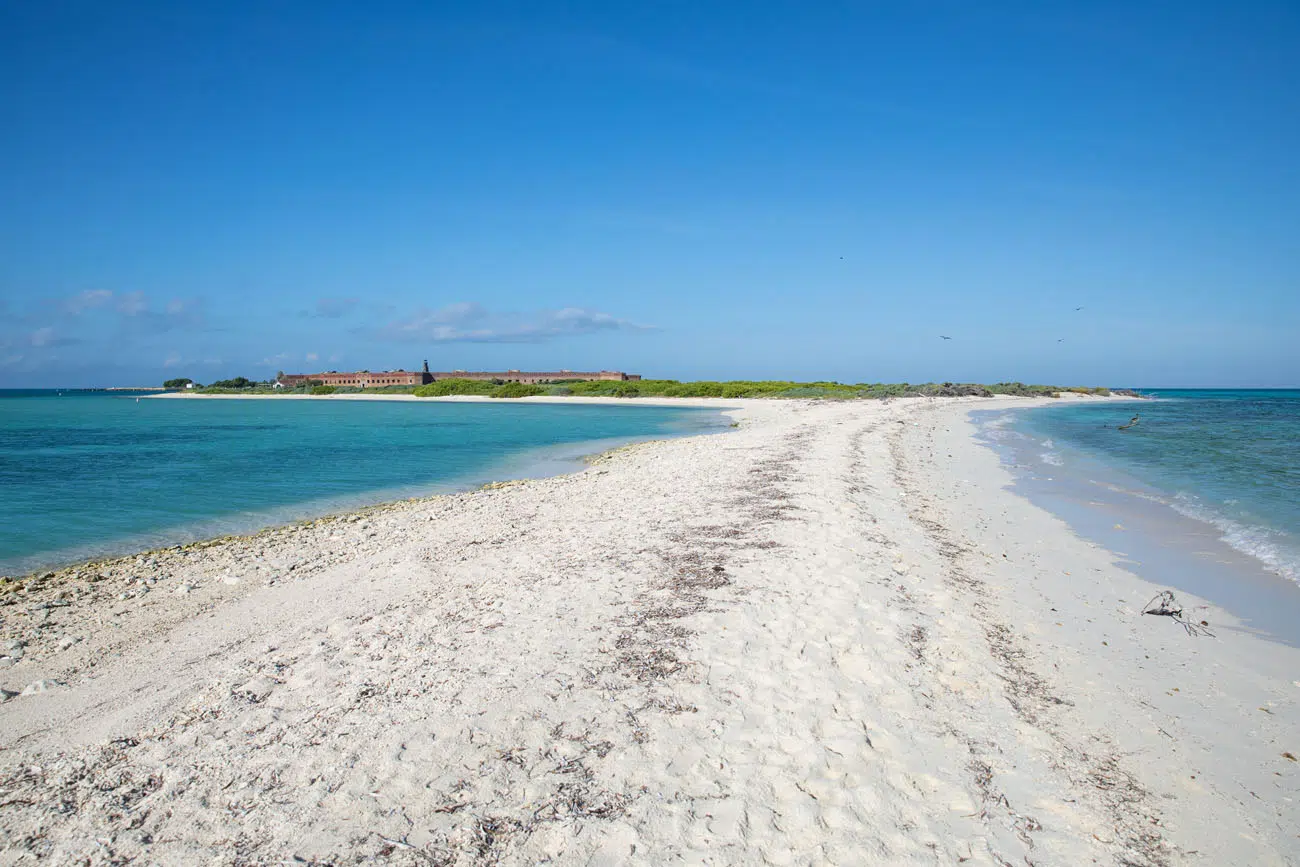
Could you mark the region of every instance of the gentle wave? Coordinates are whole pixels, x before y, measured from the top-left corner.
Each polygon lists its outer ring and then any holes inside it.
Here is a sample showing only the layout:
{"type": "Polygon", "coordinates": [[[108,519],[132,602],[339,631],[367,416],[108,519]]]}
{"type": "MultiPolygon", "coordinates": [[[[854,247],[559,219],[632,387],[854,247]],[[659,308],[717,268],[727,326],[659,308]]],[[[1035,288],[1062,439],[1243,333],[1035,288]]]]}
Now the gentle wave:
{"type": "Polygon", "coordinates": [[[1288,554],[1283,545],[1279,545],[1278,540],[1290,538],[1283,532],[1263,527],[1248,525],[1222,515],[1201,503],[1192,495],[1180,492],[1169,505],[1182,515],[1213,526],[1220,531],[1222,540],[1234,549],[1263,563],[1267,569],[1294,582],[1300,583],[1300,555],[1288,554]]]}
{"type": "MultiPolygon", "coordinates": [[[[1168,507],[1186,517],[1219,529],[1221,540],[1237,551],[1259,561],[1269,570],[1282,577],[1300,583],[1300,553],[1288,555],[1285,544],[1279,544],[1278,540],[1292,538],[1284,532],[1264,527],[1249,525],[1223,515],[1203,503],[1194,495],[1184,492],[1177,493],[1172,498],[1107,482],[1093,482],[1111,491],[1168,507]]],[[[1237,500],[1227,500],[1224,505],[1233,505],[1237,500]]]]}

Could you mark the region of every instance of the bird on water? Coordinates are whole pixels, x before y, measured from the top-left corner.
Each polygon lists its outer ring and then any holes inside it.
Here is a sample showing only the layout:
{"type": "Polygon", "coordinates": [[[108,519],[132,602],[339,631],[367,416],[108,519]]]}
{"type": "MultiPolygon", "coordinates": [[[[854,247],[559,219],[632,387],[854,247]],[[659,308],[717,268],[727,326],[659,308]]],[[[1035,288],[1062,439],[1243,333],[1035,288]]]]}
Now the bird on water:
{"type": "Polygon", "coordinates": [[[1139,423],[1139,414],[1135,414],[1132,418],[1129,423],[1119,426],[1117,430],[1126,430],[1133,427],[1139,423]]]}

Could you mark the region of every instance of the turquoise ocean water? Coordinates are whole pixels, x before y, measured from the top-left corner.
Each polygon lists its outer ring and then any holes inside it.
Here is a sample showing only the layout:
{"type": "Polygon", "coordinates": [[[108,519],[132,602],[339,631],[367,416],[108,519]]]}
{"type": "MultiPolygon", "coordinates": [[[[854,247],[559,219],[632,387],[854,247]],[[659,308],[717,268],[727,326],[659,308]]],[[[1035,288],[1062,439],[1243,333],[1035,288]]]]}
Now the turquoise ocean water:
{"type": "Polygon", "coordinates": [[[1142,552],[1142,565],[1157,572],[1153,577],[1222,603],[1255,625],[1278,634],[1300,637],[1300,390],[1149,390],[1155,400],[1127,403],[1073,403],[1005,413],[980,413],[985,432],[1017,472],[1022,492],[1040,500],[1109,547],[1142,552]],[[1125,431],[1116,429],[1138,412],[1140,423],[1125,431]]]}
{"type": "Polygon", "coordinates": [[[486,481],[567,471],[575,467],[577,458],[620,443],[725,429],[729,420],[713,411],[683,408],[484,403],[250,400],[150,400],[123,393],[0,390],[0,575],[12,575],[100,555],[123,553],[227,533],[244,532],[271,524],[407,496],[461,489],[486,481]]]}

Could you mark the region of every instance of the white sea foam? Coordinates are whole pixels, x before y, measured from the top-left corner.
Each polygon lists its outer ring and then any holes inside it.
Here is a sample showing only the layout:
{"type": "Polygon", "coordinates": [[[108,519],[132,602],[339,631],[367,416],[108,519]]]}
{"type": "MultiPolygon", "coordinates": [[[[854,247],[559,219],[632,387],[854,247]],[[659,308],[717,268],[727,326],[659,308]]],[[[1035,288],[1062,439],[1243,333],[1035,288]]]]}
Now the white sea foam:
{"type": "Polygon", "coordinates": [[[1198,497],[1180,492],[1168,504],[1181,514],[1216,527],[1220,531],[1222,540],[1236,550],[1261,562],[1268,570],[1300,584],[1300,556],[1289,549],[1283,540],[1290,539],[1289,535],[1281,531],[1244,524],[1221,515],[1203,504],[1198,497]]]}
{"type": "Polygon", "coordinates": [[[1062,458],[1057,452],[1048,451],[1040,454],[1039,456],[1043,463],[1053,466],[1063,466],[1064,462],[1062,458]]]}
{"type": "MultiPolygon", "coordinates": [[[[1094,482],[1108,490],[1169,507],[1186,517],[1214,527],[1219,530],[1221,540],[1237,551],[1261,562],[1267,570],[1300,584],[1300,546],[1294,538],[1281,531],[1245,524],[1222,515],[1206,505],[1194,495],[1182,491],[1171,498],[1106,482],[1094,482]]],[[[1233,505],[1237,500],[1227,500],[1224,504],[1233,505]]]]}

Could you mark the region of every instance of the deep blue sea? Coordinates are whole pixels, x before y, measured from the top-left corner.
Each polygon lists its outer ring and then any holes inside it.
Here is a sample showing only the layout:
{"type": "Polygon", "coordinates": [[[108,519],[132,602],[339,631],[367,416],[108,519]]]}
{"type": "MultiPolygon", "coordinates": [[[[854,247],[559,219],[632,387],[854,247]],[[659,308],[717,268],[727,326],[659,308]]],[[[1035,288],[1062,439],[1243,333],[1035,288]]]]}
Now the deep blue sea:
{"type": "Polygon", "coordinates": [[[1155,400],[1118,403],[1072,403],[1006,413],[982,414],[986,432],[1020,474],[1022,493],[1043,498],[1047,505],[1109,547],[1143,552],[1141,565],[1160,574],[1150,576],[1232,607],[1233,595],[1244,618],[1267,630],[1300,637],[1300,390],[1142,390],[1155,400]],[[1139,423],[1126,430],[1118,430],[1137,413],[1139,423]]]}
{"type": "Polygon", "coordinates": [[[124,553],[228,533],[245,532],[271,524],[404,497],[466,488],[487,481],[569,471],[580,457],[625,442],[725,429],[729,420],[714,411],[684,408],[489,403],[263,400],[150,400],[125,392],[0,391],[0,575],[12,575],[96,556],[124,553]]]}

